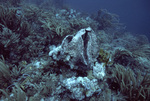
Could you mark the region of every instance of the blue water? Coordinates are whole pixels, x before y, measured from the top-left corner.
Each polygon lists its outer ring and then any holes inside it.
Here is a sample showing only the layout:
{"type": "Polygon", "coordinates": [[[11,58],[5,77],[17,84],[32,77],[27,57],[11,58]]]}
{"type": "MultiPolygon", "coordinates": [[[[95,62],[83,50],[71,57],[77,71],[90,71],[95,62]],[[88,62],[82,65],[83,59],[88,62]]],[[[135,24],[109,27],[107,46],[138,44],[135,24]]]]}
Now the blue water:
{"type": "Polygon", "coordinates": [[[110,12],[119,15],[120,19],[120,22],[125,24],[127,31],[138,34],[145,34],[150,40],[150,0],[65,0],[65,2],[69,4],[72,8],[88,13],[95,13],[100,9],[106,9],[110,12]]]}

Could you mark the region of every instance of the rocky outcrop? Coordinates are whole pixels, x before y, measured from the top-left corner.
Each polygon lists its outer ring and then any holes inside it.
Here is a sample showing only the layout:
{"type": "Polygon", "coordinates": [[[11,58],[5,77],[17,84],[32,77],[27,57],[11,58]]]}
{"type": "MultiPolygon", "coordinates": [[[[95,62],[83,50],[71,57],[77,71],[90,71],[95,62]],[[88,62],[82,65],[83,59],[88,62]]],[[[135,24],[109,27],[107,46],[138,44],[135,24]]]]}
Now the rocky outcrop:
{"type": "Polygon", "coordinates": [[[93,95],[95,93],[101,93],[101,90],[99,86],[98,87],[98,83],[97,79],[94,79],[90,80],[86,77],[71,77],[73,78],[68,78],[64,80],[63,81],[62,83],[63,87],[64,87],[71,92],[69,96],[71,97],[69,98],[80,100],[84,99],[85,97],[89,97],[93,95]]]}
{"type": "Polygon", "coordinates": [[[94,31],[89,27],[88,28],[82,29],[79,31],[74,35],[69,35],[65,37],[60,46],[56,47],[52,47],[51,51],[49,52],[49,56],[51,56],[54,60],[58,61],[62,61],[66,64],[70,66],[71,69],[86,70],[92,68],[94,66],[94,62],[95,62],[98,55],[99,47],[98,47],[96,35],[94,31]]]}

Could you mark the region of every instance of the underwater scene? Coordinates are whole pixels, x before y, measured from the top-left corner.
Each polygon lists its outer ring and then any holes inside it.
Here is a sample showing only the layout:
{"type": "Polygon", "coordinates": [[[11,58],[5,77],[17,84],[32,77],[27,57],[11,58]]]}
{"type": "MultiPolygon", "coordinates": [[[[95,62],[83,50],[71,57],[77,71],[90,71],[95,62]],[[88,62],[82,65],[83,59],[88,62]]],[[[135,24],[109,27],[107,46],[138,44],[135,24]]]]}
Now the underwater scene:
{"type": "Polygon", "coordinates": [[[127,29],[125,24],[120,20],[119,15],[111,12],[105,8],[99,7],[97,11],[90,13],[85,12],[79,9],[75,9],[75,5],[71,4],[69,0],[0,0],[0,101],[150,101],[150,49],[149,36],[144,33],[139,34],[131,32],[127,29]]]}

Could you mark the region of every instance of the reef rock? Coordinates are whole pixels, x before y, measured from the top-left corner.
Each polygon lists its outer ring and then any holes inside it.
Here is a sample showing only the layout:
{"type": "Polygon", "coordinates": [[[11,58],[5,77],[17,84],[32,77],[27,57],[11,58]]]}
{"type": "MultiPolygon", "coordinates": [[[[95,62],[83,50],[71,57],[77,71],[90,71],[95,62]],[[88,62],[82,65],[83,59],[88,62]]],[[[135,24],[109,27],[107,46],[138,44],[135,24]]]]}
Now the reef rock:
{"type": "Polygon", "coordinates": [[[97,79],[94,79],[90,80],[86,77],[71,77],[73,78],[68,78],[64,80],[63,80],[62,84],[65,88],[71,92],[70,97],[70,98],[78,100],[81,100],[85,98],[85,97],[89,97],[93,95],[95,93],[99,93],[97,94],[101,93],[101,90],[99,86],[98,87],[98,83],[97,79]]]}
{"type": "Polygon", "coordinates": [[[96,62],[94,67],[93,65],[93,73],[94,77],[96,77],[98,79],[103,79],[103,78],[105,75],[105,65],[106,64],[102,63],[101,64],[97,62],[96,62]]]}
{"type": "Polygon", "coordinates": [[[71,69],[75,69],[82,70],[92,69],[94,65],[94,61],[95,62],[98,55],[99,47],[98,47],[96,35],[94,31],[89,27],[88,28],[82,29],[79,31],[74,35],[69,35],[65,37],[60,46],[56,47],[52,47],[52,49],[49,53],[49,57],[50,55],[54,60],[63,62],[68,65],[69,65],[71,69]]]}

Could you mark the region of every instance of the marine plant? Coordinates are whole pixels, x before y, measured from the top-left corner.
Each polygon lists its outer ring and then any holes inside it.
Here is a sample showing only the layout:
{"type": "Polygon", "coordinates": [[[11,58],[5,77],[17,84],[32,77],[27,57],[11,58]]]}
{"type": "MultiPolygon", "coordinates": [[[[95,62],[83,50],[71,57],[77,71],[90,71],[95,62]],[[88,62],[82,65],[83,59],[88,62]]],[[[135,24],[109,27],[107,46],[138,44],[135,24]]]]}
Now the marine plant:
{"type": "Polygon", "coordinates": [[[7,6],[10,7],[17,7],[25,0],[0,0],[0,3],[2,3],[7,6]]]}
{"type": "Polygon", "coordinates": [[[26,95],[24,91],[16,84],[15,87],[14,86],[12,91],[14,95],[14,100],[17,101],[26,101],[26,95]]]}
{"type": "Polygon", "coordinates": [[[100,9],[98,12],[96,18],[95,16],[95,20],[99,23],[99,28],[97,28],[101,30],[104,29],[102,30],[109,28],[118,28],[122,25],[119,23],[119,19],[118,15],[110,13],[105,9],[100,9]]]}
{"type": "Polygon", "coordinates": [[[0,59],[0,89],[6,88],[10,83],[11,81],[11,77],[9,68],[5,63],[4,58],[0,59]]]}
{"type": "Polygon", "coordinates": [[[18,58],[22,58],[18,56],[16,57],[12,56],[12,55],[16,54],[20,55],[18,54],[22,54],[23,51],[25,51],[25,47],[21,45],[22,42],[27,35],[28,37],[28,32],[30,32],[30,31],[25,29],[27,28],[25,27],[20,28],[23,29],[19,31],[23,33],[20,33],[14,32],[6,27],[3,27],[2,30],[2,32],[0,32],[0,45],[1,49],[0,50],[0,54],[1,54],[6,58],[14,58],[11,60],[15,60],[13,61],[20,59],[18,58]],[[9,54],[12,53],[14,54],[9,54]]]}
{"type": "Polygon", "coordinates": [[[61,19],[57,19],[54,17],[50,17],[50,16],[44,19],[40,19],[39,21],[43,24],[40,26],[44,28],[44,30],[49,30],[53,33],[51,33],[51,37],[57,37],[60,36],[58,37],[62,36],[61,37],[65,35],[69,34],[70,28],[70,27],[67,21],[59,20],[61,19]]]}
{"type": "MultiPolygon", "coordinates": [[[[99,25],[95,22],[97,21],[91,20],[93,19],[87,18],[87,19],[81,16],[77,15],[73,18],[70,18],[68,14],[66,13],[62,13],[62,11],[57,10],[53,11],[49,10],[51,11],[44,11],[42,14],[43,17],[40,17],[39,20],[40,24],[41,22],[41,26],[44,30],[45,31],[51,31],[52,38],[53,37],[60,37],[58,38],[62,37],[62,38],[67,35],[69,34],[73,34],[74,33],[82,28],[85,28],[90,26],[94,29],[97,29],[97,25],[99,25]]],[[[67,10],[63,10],[66,11],[67,13],[67,10]]]]}
{"type": "Polygon", "coordinates": [[[39,18],[41,17],[41,14],[42,10],[35,5],[30,4],[22,6],[22,8],[23,6],[24,16],[29,23],[37,23],[39,18]]]}
{"type": "Polygon", "coordinates": [[[10,98],[8,94],[5,90],[1,89],[0,90],[0,95],[2,93],[3,96],[4,94],[3,99],[7,98],[7,100],[5,101],[10,101],[10,98]],[[4,98],[4,96],[5,96],[5,97],[4,98]]]}
{"type": "Polygon", "coordinates": [[[115,52],[113,56],[113,61],[116,63],[118,63],[124,66],[130,65],[131,63],[132,61],[133,63],[134,58],[132,57],[135,57],[131,54],[133,53],[125,49],[118,49],[116,50],[115,51],[115,52]]]}
{"type": "Polygon", "coordinates": [[[5,96],[6,97],[2,96],[1,100],[8,101],[26,101],[26,95],[24,91],[16,84],[15,84],[13,88],[11,93],[13,94],[10,96],[10,92],[9,92],[6,90],[0,89],[0,92],[4,93],[2,94],[5,95],[5,96]]]}
{"type": "Polygon", "coordinates": [[[116,89],[116,91],[118,91],[128,96],[127,100],[130,101],[138,101],[138,100],[142,101],[146,101],[150,100],[150,75],[148,74],[147,73],[142,76],[140,72],[139,71],[136,75],[130,68],[125,68],[124,66],[117,64],[114,65],[112,81],[111,85],[112,89],[116,89]]]}
{"type": "Polygon", "coordinates": [[[97,59],[99,59],[97,60],[106,64],[104,65],[106,65],[113,63],[109,60],[111,60],[111,57],[109,53],[104,50],[105,49],[100,48],[99,55],[97,59]]]}
{"type": "Polygon", "coordinates": [[[24,20],[21,14],[21,13],[20,9],[14,8],[8,8],[4,6],[0,5],[0,31],[3,32],[3,28],[7,28],[12,31],[12,32],[16,34],[20,34],[20,37],[25,37],[29,35],[31,31],[29,24],[24,20]]]}
{"type": "MultiPolygon", "coordinates": [[[[27,51],[29,46],[34,44],[31,41],[31,35],[29,39],[29,37],[27,37],[33,33],[29,24],[25,19],[22,14],[20,10],[20,9],[13,7],[15,8],[10,8],[0,5],[0,45],[1,49],[0,50],[0,54],[4,54],[2,55],[6,58],[11,58],[13,63],[15,63],[20,59],[25,57],[20,56],[26,51],[27,51]]],[[[26,56],[28,56],[27,54],[26,56]]]]}
{"type": "Polygon", "coordinates": [[[149,44],[145,44],[143,45],[136,47],[138,46],[133,47],[135,48],[130,51],[137,57],[138,56],[142,57],[146,57],[149,58],[150,56],[150,45],[149,44]]]}
{"type": "Polygon", "coordinates": [[[88,18],[85,18],[81,16],[77,16],[76,18],[67,18],[67,22],[68,21],[70,26],[73,30],[74,31],[81,30],[79,29],[85,28],[90,26],[93,30],[96,30],[98,25],[98,23],[92,19],[87,17],[88,18]]]}
{"type": "Polygon", "coordinates": [[[5,7],[1,5],[0,6],[0,23],[6,27],[7,27],[11,30],[15,31],[17,29],[15,28],[19,28],[17,27],[20,23],[20,19],[19,19],[15,16],[16,12],[15,8],[14,10],[12,9],[8,9],[10,8],[5,9],[5,7]]]}
{"type": "MultiPolygon", "coordinates": [[[[8,101],[9,101],[11,100],[9,94],[10,87],[11,88],[13,88],[14,95],[16,100],[14,101],[25,101],[25,97],[23,98],[23,94],[21,88],[19,87],[21,87],[19,83],[19,80],[16,82],[14,77],[12,76],[16,74],[12,74],[15,73],[11,71],[9,67],[5,64],[5,61],[3,57],[2,58],[1,60],[0,58],[0,92],[3,92],[1,93],[0,93],[0,97],[2,94],[3,96],[4,94],[6,99],[4,100],[8,99],[8,101]],[[17,88],[14,88],[15,85],[17,88]],[[20,100],[23,99],[24,99],[24,100],[20,100]],[[17,83],[14,83],[15,82],[17,83]]],[[[15,76],[19,76],[20,75],[17,73],[18,74],[18,75],[15,76]]],[[[16,73],[18,71],[16,69],[16,73]]]]}
{"type": "Polygon", "coordinates": [[[19,42],[19,36],[21,35],[13,33],[12,31],[5,27],[1,30],[4,30],[0,33],[1,47],[2,47],[6,48],[11,46],[13,44],[17,44],[15,43],[19,42]]]}
{"type": "Polygon", "coordinates": [[[7,27],[9,29],[14,32],[19,33],[23,24],[24,24],[24,22],[22,18],[22,16],[19,9],[15,8],[9,8],[5,6],[1,5],[0,6],[0,22],[1,26],[0,24],[1,32],[4,31],[2,29],[3,27],[7,27]]]}

